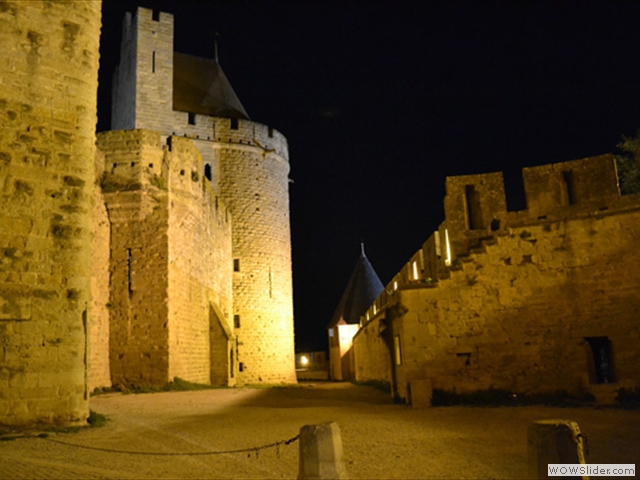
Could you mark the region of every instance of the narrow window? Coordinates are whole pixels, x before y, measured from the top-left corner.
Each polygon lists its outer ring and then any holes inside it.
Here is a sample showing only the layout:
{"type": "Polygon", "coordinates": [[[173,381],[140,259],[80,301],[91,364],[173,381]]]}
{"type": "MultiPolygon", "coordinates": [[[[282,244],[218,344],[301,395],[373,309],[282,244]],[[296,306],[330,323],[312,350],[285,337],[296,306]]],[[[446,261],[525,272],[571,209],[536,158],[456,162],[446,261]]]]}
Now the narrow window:
{"type": "Polygon", "coordinates": [[[160,19],[160,11],[158,10],[152,10],[152,20],[155,21],[159,21],[160,19]]]}
{"type": "Polygon", "coordinates": [[[205,167],[204,174],[206,178],[210,181],[212,181],[212,169],[210,164],[206,164],[205,167]]]}
{"type": "Polygon", "coordinates": [[[237,118],[231,118],[230,121],[230,129],[235,130],[237,130],[239,127],[239,123],[237,118]]]}
{"type": "Polygon", "coordinates": [[[191,125],[196,125],[196,114],[191,112],[188,112],[188,124],[191,125]]]}
{"type": "Polygon", "coordinates": [[[240,328],[240,315],[234,315],[234,328],[240,328]]]}
{"type": "Polygon", "coordinates": [[[467,228],[470,230],[479,229],[483,228],[480,205],[479,195],[474,185],[467,185],[465,188],[465,195],[467,219],[467,228]]]}
{"type": "Polygon", "coordinates": [[[155,73],[156,69],[156,53],[154,50],[152,53],[152,73],[155,73]]]}
{"type": "Polygon", "coordinates": [[[564,183],[566,204],[569,205],[576,205],[575,190],[573,172],[569,171],[563,171],[562,175],[564,183]]]}
{"type": "Polygon", "coordinates": [[[402,357],[400,340],[400,336],[396,335],[394,338],[395,354],[395,359],[396,365],[402,365],[402,357]]]}
{"type": "Polygon", "coordinates": [[[230,377],[233,378],[234,378],[235,373],[234,362],[234,352],[232,348],[230,351],[230,366],[229,364],[230,372],[230,377]]]}
{"type": "Polygon", "coordinates": [[[240,263],[239,259],[234,259],[233,262],[233,268],[234,272],[239,272],[240,270],[240,263]]]}
{"type": "Polygon", "coordinates": [[[589,371],[591,383],[599,384],[607,384],[616,382],[615,369],[613,359],[613,354],[611,340],[607,337],[587,337],[585,339],[589,345],[590,355],[590,366],[589,371]]]}
{"type": "Polygon", "coordinates": [[[269,267],[269,278],[268,276],[269,284],[269,297],[272,298],[273,298],[272,281],[272,274],[271,267],[269,267]]]}
{"type": "Polygon", "coordinates": [[[239,372],[243,372],[244,367],[243,362],[239,362],[239,372]]]}
{"type": "Polygon", "coordinates": [[[129,247],[129,249],[127,249],[127,257],[128,279],[128,289],[129,293],[133,293],[132,284],[132,251],[129,247]]]}

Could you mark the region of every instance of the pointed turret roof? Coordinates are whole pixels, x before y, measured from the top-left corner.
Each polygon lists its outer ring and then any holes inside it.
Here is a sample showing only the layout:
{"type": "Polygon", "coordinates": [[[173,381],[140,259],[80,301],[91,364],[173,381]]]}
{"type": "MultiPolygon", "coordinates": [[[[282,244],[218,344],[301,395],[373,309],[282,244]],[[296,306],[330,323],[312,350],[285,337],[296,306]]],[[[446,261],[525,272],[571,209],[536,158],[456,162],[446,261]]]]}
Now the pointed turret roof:
{"type": "Polygon", "coordinates": [[[217,61],[179,53],[175,52],[174,56],[173,81],[173,109],[218,117],[241,119],[250,119],[247,113],[233,89],[220,65],[217,61]]]}
{"type": "Polygon", "coordinates": [[[337,325],[342,324],[354,324],[359,323],[361,317],[372,304],[384,288],[382,283],[365,254],[363,244],[361,247],[361,254],[358,261],[331,321],[327,328],[332,328],[337,325]]]}

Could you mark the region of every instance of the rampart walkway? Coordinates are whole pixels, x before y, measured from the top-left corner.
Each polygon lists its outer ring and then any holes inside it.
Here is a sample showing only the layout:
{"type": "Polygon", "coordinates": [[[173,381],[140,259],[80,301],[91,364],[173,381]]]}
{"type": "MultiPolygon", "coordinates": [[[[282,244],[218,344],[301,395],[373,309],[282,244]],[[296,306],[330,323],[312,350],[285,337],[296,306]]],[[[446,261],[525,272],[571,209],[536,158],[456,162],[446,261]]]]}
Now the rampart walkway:
{"type": "MultiPolygon", "coordinates": [[[[588,463],[640,463],[640,411],[548,408],[544,407],[496,408],[443,407],[419,410],[392,404],[387,396],[374,389],[346,384],[318,383],[295,388],[251,389],[229,389],[137,395],[113,394],[91,398],[91,409],[111,417],[106,427],[50,436],[53,440],[102,449],[166,453],[241,450],[295,437],[302,425],[336,421],[341,429],[347,470],[351,478],[522,478],[526,476],[526,429],[531,421],[544,418],[567,418],[577,421],[589,440],[588,463]]],[[[298,443],[252,452],[211,455],[155,456],[116,453],[72,447],[37,438],[22,438],[0,443],[0,478],[24,479],[122,478],[127,479],[190,478],[296,478],[298,469],[298,443]]]]}

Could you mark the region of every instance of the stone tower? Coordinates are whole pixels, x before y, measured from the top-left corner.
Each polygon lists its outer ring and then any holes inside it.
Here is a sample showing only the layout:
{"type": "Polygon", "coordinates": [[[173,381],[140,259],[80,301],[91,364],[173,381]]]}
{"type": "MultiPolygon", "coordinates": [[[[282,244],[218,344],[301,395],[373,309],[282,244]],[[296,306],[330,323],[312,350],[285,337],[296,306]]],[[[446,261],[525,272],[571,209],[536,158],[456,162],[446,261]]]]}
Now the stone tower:
{"type": "Polygon", "coordinates": [[[231,211],[233,284],[233,332],[236,342],[237,384],[295,382],[292,279],[288,179],[289,166],[287,140],[281,133],[265,125],[251,121],[217,62],[174,52],[173,47],[174,17],[169,14],[139,8],[135,15],[127,14],[124,21],[120,63],[114,75],[112,129],[147,129],[159,132],[164,139],[173,135],[191,139],[202,156],[202,174],[231,211]]]}
{"type": "Polygon", "coordinates": [[[101,2],[6,1],[0,4],[0,85],[0,205],[0,416],[0,424],[13,425],[83,423],[88,415],[87,367],[91,261],[92,201],[94,174],[97,81],[101,19],[101,2]]]}

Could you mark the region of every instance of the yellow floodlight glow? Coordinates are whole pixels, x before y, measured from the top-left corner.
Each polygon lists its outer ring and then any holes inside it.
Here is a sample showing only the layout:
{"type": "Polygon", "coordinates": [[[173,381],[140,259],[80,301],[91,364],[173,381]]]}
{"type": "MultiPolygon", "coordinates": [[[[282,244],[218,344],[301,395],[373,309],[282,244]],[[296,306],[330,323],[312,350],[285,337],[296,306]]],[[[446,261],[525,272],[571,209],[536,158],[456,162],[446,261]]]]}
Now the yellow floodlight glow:
{"type": "Polygon", "coordinates": [[[451,265],[451,249],[449,239],[448,231],[449,230],[445,229],[445,246],[446,250],[445,263],[446,267],[451,265]]]}
{"type": "Polygon", "coordinates": [[[307,366],[309,364],[309,360],[307,356],[306,355],[302,355],[300,359],[300,362],[302,366],[307,366]]]}

